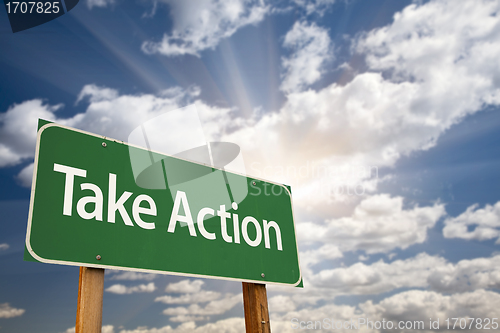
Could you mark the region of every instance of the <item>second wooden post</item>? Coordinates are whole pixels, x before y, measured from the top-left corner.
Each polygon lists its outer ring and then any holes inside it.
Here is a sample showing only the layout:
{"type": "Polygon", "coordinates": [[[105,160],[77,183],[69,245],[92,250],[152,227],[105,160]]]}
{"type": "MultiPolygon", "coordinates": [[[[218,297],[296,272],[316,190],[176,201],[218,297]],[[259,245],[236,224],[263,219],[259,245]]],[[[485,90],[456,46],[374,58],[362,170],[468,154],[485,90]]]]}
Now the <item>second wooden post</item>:
{"type": "Polygon", "coordinates": [[[245,319],[246,333],[270,333],[271,331],[268,308],[267,295],[265,284],[259,284],[242,282],[243,290],[244,309],[245,319]]]}

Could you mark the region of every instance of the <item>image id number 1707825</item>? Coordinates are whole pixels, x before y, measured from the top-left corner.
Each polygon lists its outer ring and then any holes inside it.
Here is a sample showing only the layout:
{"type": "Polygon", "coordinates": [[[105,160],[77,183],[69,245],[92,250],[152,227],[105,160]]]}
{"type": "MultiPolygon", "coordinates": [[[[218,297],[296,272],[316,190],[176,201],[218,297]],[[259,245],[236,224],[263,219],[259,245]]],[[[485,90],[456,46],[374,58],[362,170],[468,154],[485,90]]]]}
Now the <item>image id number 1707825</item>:
{"type": "Polygon", "coordinates": [[[8,14],[13,13],[24,13],[22,14],[28,13],[33,14],[31,13],[44,14],[56,14],[60,12],[59,2],[45,2],[39,1],[41,2],[7,2],[5,5],[7,9],[8,14]]]}

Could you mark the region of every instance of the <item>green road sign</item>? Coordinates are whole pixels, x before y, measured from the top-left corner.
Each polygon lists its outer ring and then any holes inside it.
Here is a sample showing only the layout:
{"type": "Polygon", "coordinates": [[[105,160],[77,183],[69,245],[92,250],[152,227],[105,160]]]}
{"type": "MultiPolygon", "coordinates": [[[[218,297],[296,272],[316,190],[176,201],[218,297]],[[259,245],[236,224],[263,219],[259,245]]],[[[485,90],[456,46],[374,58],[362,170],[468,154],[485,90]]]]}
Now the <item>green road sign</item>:
{"type": "Polygon", "coordinates": [[[213,167],[154,152],[119,141],[51,123],[39,127],[26,242],[27,255],[39,262],[224,279],[260,283],[271,283],[298,286],[301,280],[290,192],[286,186],[244,176],[213,167]]]}

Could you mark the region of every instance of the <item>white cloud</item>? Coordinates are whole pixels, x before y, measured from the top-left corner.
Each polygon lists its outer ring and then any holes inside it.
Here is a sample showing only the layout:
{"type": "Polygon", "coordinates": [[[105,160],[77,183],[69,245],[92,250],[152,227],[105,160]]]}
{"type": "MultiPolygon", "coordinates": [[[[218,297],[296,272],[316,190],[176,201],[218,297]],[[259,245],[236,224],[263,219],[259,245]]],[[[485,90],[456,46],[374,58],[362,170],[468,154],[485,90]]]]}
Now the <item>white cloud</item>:
{"type": "MultiPolygon", "coordinates": [[[[425,332],[437,331],[429,328],[429,319],[435,320],[439,318],[440,330],[447,330],[445,319],[450,318],[497,318],[496,310],[500,303],[500,294],[494,292],[482,290],[460,294],[450,295],[443,295],[432,291],[410,290],[386,298],[377,303],[370,301],[359,304],[358,307],[343,305],[327,304],[320,307],[309,307],[283,314],[271,314],[271,323],[272,331],[289,333],[298,331],[292,328],[292,319],[296,317],[296,321],[304,321],[306,326],[308,321],[312,321],[313,326],[317,320],[323,325],[324,319],[328,318],[330,324],[332,319],[340,324],[347,320],[349,324],[348,328],[339,328],[334,330],[340,332],[350,332],[354,330],[364,333],[384,330],[369,328],[365,325],[359,326],[359,319],[372,322],[379,321],[382,326],[382,320],[394,322],[394,331],[403,332],[414,332],[416,329],[401,330],[397,329],[398,322],[403,320],[403,324],[409,320],[413,326],[414,321],[424,321],[425,332]],[[351,326],[352,322],[356,326],[351,326]]],[[[470,332],[482,332],[485,330],[473,329],[470,332]]],[[[322,327],[326,331],[332,328],[322,327]]]]}
{"type": "MultiPolygon", "coordinates": [[[[156,95],[145,94],[133,95],[120,95],[116,90],[94,85],[85,85],[79,95],[78,101],[88,100],[89,104],[85,112],[76,115],[70,118],[58,118],[55,112],[63,106],[45,104],[39,98],[11,106],[6,113],[0,114],[0,167],[6,167],[16,165],[33,158],[35,151],[36,133],[38,118],[52,121],[116,139],[126,141],[132,130],[146,121],[165,112],[177,109],[192,101],[199,93],[199,89],[195,88],[184,90],[177,87],[169,89],[156,95]]],[[[199,101],[195,101],[198,112],[205,122],[207,139],[212,139],[221,134],[220,127],[229,124],[229,109],[222,109],[209,106],[199,101]]],[[[18,181],[24,186],[30,186],[33,168],[32,164],[25,167],[17,176],[18,181]]]]}
{"type": "Polygon", "coordinates": [[[113,285],[104,290],[106,291],[117,294],[126,294],[139,293],[143,293],[145,292],[150,293],[156,290],[156,288],[154,282],[152,282],[148,284],[141,284],[136,286],[128,287],[124,285],[118,284],[113,285]]]}
{"type": "MultiPolygon", "coordinates": [[[[171,316],[170,320],[174,321],[193,320],[196,316],[200,317],[204,317],[212,315],[219,315],[224,313],[230,310],[238,304],[242,303],[242,294],[232,295],[234,294],[227,294],[221,299],[211,301],[202,307],[197,304],[192,304],[187,307],[174,307],[168,308],[163,311],[163,314],[171,316]]],[[[207,319],[205,318],[200,320],[207,319]]]]}
{"type": "Polygon", "coordinates": [[[319,80],[322,74],[322,68],[327,61],[333,59],[333,54],[331,48],[331,41],[326,29],[319,27],[314,23],[310,24],[306,22],[296,22],[292,28],[285,36],[283,45],[288,48],[293,50],[291,56],[282,58],[282,62],[285,72],[280,89],[287,93],[300,91],[319,80]]]}
{"type": "Polygon", "coordinates": [[[348,267],[324,268],[314,271],[308,267],[303,268],[304,281],[306,281],[308,290],[302,293],[294,290],[278,289],[284,293],[291,293],[291,296],[296,304],[303,304],[309,296],[314,303],[321,299],[327,301],[339,295],[359,295],[378,294],[404,288],[424,288],[443,293],[453,293],[473,291],[479,289],[500,289],[500,255],[489,258],[478,258],[470,260],[462,260],[454,264],[439,256],[432,256],[425,253],[421,253],[414,257],[403,260],[396,260],[389,263],[380,260],[371,264],[367,264],[359,262],[348,267]]]}
{"type": "Polygon", "coordinates": [[[24,167],[21,171],[16,177],[16,178],[21,186],[26,187],[31,187],[33,174],[34,168],[34,163],[31,163],[24,167]]]}
{"type": "MultiPolygon", "coordinates": [[[[446,219],[444,223],[443,234],[445,238],[460,238],[470,240],[484,240],[500,237],[500,201],[493,206],[487,205],[483,208],[478,208],[477,204],[468,207],[466,211],[458,216],[453,218],[451,217],[446,219]],[[469,231],[469,226],[474,226],[473,230],[469,231]]],[[[496,243],[499,243],[500,238],[498,238],[496,243]]]]}
{"type": "MultiPolygon", "coordinates": [[[[355,52],[366,56],[368,71],[357,75],[345,85],[332,84],[318,91],[311,90],[287,94],[287,102],[278,112],[265,114],[249,125],[229,134],[223,139],[240,144],[246,157],[261,166],[260,171],[269,166],[278,166],[299,168],[308,162],[320,166],[343,168],[352,165],[390,167],[402,156],[434,146],[440,135],[466,116],[481,110],[487,105],[498,105],[500,101],[500,68],[495,65],[500,49],[498,3],[489,1],[464,1],[460,7],[453,0],[410,4],[403,12],[396,15],[392,24],[359,36],[355,44],[355,52]]],[[[332,177],[317,177],[311,175],[298,180],[278,176],[277,180],[293,185],[298,202],[305,207],[324,207],[332,201],[331,191],[338,181],[332,177]]],[[[363,176],[352,185],[362,184],[363,176]]]]}
{"type": "Polygon", "coordinates": [[[234,34],[238,29],[251,24],[255,24],[261,21],[270,8],[261,0],[232,0],[228,1],[214,0],[192,1],[184,1],[164,0],[170,7],[170,11],[174,24],[171,34],[164,34],[163,38],[160,42],[148,41],[142,44],[142,50],[149,54],[158,53],[169,56],[175,56],[189,54],[199,56],[199,52],[208,49],[214,49],[222,39],[227,38],[234,34]]]}
{"type": "Polygon", "coordinates": [[[120,333],[240,333],[245,331],[244,320],[243,318],[228,318],[213,323],[209,323],[202,326],[197,327],[194,322],[186,322],[182,324],[175,328],[170,327],[172,326],[167,326],[160,328],[138,328],[134,330],[121,330],[120,333]]]}
{"type": "Polygon", "coordinates": [[[89,10],[93,8],[94,7],[98,7],[102,8],[106,7],[115,3],[115,1],[113,0],[87,0],[86,2],[89,10]]]}
{"type": "Polygon", "coordinates": [[[40,99],[35,99],[12,105],[5,113],[0,114],[0,167],[12,166],[21,163],[24,159],[33,158],[35,147],[38,118],[49,120],[56,120],[55,112],[61,108],[63,104],[53,105],[53,106],[46,104],[40,99]]]}
{"type": "Polygon", "coordinates": [[[176,283],[169,284],[166,288],[166,292],[181,293],[185,293],[176,297],[168,295],[157,297],[154,302],[161,302],[167,304],[191,304],[186,307],[181,306],[177,307],[171,307],[164,310],[163,314],[170,316],[169,320],[175,322],[192,322],[206,320],[210,319],[209,315],[220,315],[232,309],[237,304],[242,302],[242,294],[234,295],[230,293],[223,295],[220,292],[200,290],[205,281],[199,280],[192,280],[187,279],[176,283]],[[197,305],[199,303],[207,303],[203,306],[197,305]]]}
{"type": "Polygon", "coordinates": [[[93,84],[85,85],[79,94],[77,99],[76,104],[83,100],[84,98],[88,98],[91,103],[114,100],[119,97],[118,91],[114,89],[104,87],[100,87],[93,84]]]}
{"type": "Polygon", "coordinates": [[[334,4],[336,0],[294,0],[294,1],[298,6],[303,7],[308,15],[313,14],[319,14],[321,17],[328,8],[329,7],[334,4]]]}
{"type": "Polygon", "coordinates": [[[170,317],[169,320],[173,322],[191,322],[208,320],[210,318],[208,317],[201,316],[183,315],[175,315],[177,316],[170,317]]]}
{"type": "Polygon", "coordinates": [[[0,306],[0,318],[10,318],[20,316],[26,311],[24,309],[20,309],[14,308],[9,305],[9,303],[1,303],[0,306]]]}
{"type": "Polygon", "coordinates": [[[327,289],[338,295],[343,294],[376,294],[393,290],[405,287],[426,287],[428,284],[427,279],[432,271],[438,266],[446,263],[445,259],[428,255],[424,253],[418,255],[414,258],[410,258],[405,260],[398,260],[391,263],[386,263],[381,260],[370,265],[362,263],[357,263],[349,267],[345,268],[325,269],[313,275],[307,279],[310,283],[316,287],[327,289]]]}
{"type": "Polygon", "coordinates": [[[110,270],[106,270],[107,275],[108,274],[112,274],[110,278],[110,280],[131,280],[129,281],[141,280],[150,281],[154,279],[158,276],[157,274],[143,273],[128,271],[118,272],[120,271],[115,271],[112,273],[107,273],[109,272],[113,272],[110,270]]]}
{"type": "MultiPolygon", "coordinates": [[[[498,54],[500,43],[499,19],[497,15],[500,5],[497,1],[483,0],[477,1],[473,0],[463,1],[459,7],[453,0],[439,0],[426,3],[422,5],[412,4],[394,16],[394,21],[391,25],[371,31],[361,38],[357,46],[358,51],[367,54],[367,64],[374,70],[390,70],[392,80],[399,82],[400,80],[418,82],[432,100],[432,105],[441,102],[441,108],[433,107],[428,121],[454,118],[477,109],[483,103],[498,103],[499,99],[498,83],[496,78],[500,70],[492,62],[498,54]],[[442,85],[452,81],[452,85],[442,85]],[[461,94],[468,91],[465,97],[461,94]],[[459,102],[464,104],[458,108],[459,102]]],[[[427,106],[422,99],[423,105],[414,105],[419,109],[427,106]]],[[[449,126],[451,122],[445,121],[442,126],[449,126]]]]}
{"type": "Polygon", "coordinates": [[[6,250],[10,247],[7,243],[4,243],[0,244],[0,250],[6,250]]]}
{"type": "Polygon", "coordinates": [[[300,241],[311,243],[318,242],[335,244],[342,251],[348,251],[363,250],[367,253],[388,252],[396,248],[406,249],[410,245],[425,242],[427,234],[427,230],[433,227],[440,217],[445,214],[444,205],[435,203],[433,206],[423,207],[416,206],[410,209],[403,209],[403,197],[392,197],[385,194],[379,194],[367,198],[360,202],[352,216],[329,220],[324,224],[309,222],[297,224],[298,237],[300,241]]]}
{"type": "Polygon", "coordinates": [[[200,280],[193,280],[185,279],[187,280],[183,280],[176,283],[172,283],[168,284],[165,290],[166,292],[179,293],[195,293],[200,292],[201,288],[204,283],[204,281],[200,280]]]}
{"type": "MultiPolygon", "coordinates": [[[[361,313],[353,306],[329,304],[318,307],[308,307],[282,314],[278,313],[271,313],[270,323],[271,321],[271,331],[276,332],[284,332],[286,333],[298,331],[298,327],[292,325],[292,318],[296,321],[305,321],[302,325],[303,327],[307,325],[307,321],[313,321],[321,321],[325,318],[341,321],[348,321],[352,318],[357,318],[361,313]]],[[[334,331],[347,332],[341,328],[333,330],[334,331]]],[[[362,329],[358,331],[363,333],[367,331],[362,329]]],[[[325,327],[322,331],[331,330],[325,327]]]]}
{"type": "Polygon", "coordinates": [[[188,294],[184,294],[180,296],[176,297],[168,295],[157,297],[154,302],[161,302],[167,304],[183,304],[202,303],[211,301],[219,299],[221,295],[219,292],[211,291],[200,290],[200,291],[188,294]]]}
{"type": "MultiPolygon", "coordinates": [[[[327,243],[316,249],[308,250],[300,252],[300,262],[302,269],[307,269],[311,266],[320,262],[327,260],[331,260],[343,257],[343,255],[338,246],[331,244],[327,243]]],[[[302,233],[302,229],[298,230],[299,235],[302,233]]],[[[301,222],[300,226],[304,226],[301,222]]]]}
{"type": "Polygon", "coordinates": [[[281,295],[277,295],[268,299],[269,311],[271,313],[278,312],[278,313],[294,311],[296,309],[296,305],[292,298],[288,296],[281,295]]]}
{"type": "Polygon", "coordinates": [[[478,258],[470,260],[462,260],[455,264],[448,264],[437,267],[431,270],[430,274],[427,280],[430,288],[441,292],[448,293],[470,291],[477,289],[500,289],[500,254],[489,258],[478,258]]]}
{"type": "MultiPolygon", "coordinates": [[[[429,330],[429,317],[436,321],[439,317],[441,331],[447,329],[446,322],[447,318],[477,318],[496,318],[496,310],[500,304],[500,294],[490,291],[481,290],[460,294],[449,295],[449,296],[429,291],[412,290],[389,297],[374,305],[371,300],[359,306],[368,318],[384,318],[388,320],[405,321],[424,321],[425,328],[429,330]]],[[[483,329],[474,329],[474,326],[471,332],[483,332],[483,329]]],[[[471,323],[468,319],[466,323],[471,323]]],[[[404,330],[409,332],[414,330],[404,330]]]]}
{"type": "MultiPolygon", "coordinates": [[[[103,325],[101,329],[101,333],[114,333],[114,326],[112,325],[103,325]]],[[[69,328],[63,333],[75,333],[76,330],[75,327],[71,327],[73,328],[69,328]]]]}

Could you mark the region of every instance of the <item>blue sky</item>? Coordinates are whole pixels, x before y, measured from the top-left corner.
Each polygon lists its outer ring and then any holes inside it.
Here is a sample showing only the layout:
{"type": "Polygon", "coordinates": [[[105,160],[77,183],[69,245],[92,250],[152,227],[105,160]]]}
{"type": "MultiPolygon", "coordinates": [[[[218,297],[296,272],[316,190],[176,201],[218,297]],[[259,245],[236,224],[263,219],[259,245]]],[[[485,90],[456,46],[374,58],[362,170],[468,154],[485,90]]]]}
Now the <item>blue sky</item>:
{"type": "MultiPolygon", "coordinates": [[[[71,12],[40,26],[13,35],[5,11],[0,10],[0,265],[0,332],[71,332],[75,321],[79,268],[22,261],[38,117],[125,141],[135,127],[154,116],[157,108],[176,109],[193,103],[205,117],[209,140],[234,142],[241,147],[247,173],[292,185],[304,289],[268,286],[271,321],[274,332],[294,332],[290,320],[345,320],[361,317],[377,320],[410,321],[457,317],[494,318],[500,303],[500,258],[497,241],[500,236],[499,146],[500,140],[500,66],[500,2],[487,0],[455,1],[324,0],[306,1],[158,1],[82,0],[71,12]],[[287,168],[305,173],[283,172],[287,168]],[[328,170],[326,177],[317,170],[328,170]]],[[[244,323],[240,283],[204,279],[111,272],[106,273],[102,332],[142,333],[175,332],[242,332],[244,323]]]]}

